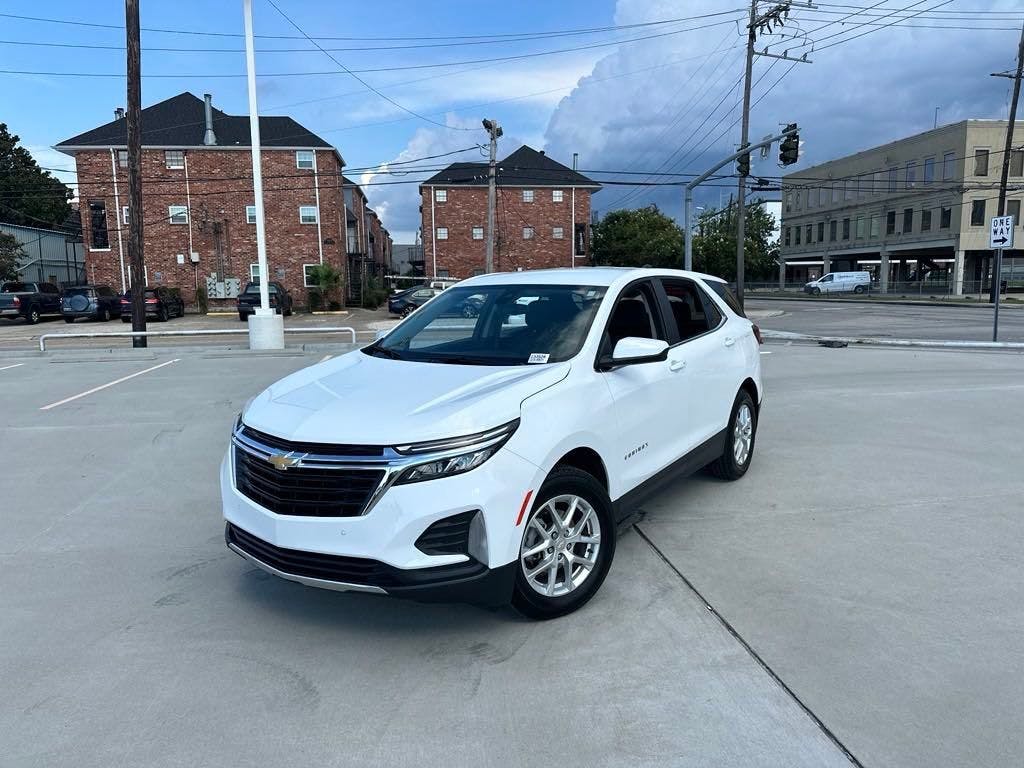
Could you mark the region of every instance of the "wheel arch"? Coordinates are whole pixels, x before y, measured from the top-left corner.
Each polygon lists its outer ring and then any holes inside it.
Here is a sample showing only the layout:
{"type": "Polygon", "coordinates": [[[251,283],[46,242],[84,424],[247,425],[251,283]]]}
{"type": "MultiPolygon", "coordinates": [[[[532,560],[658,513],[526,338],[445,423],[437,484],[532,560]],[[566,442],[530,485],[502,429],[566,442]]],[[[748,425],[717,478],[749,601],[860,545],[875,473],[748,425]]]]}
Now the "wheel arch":
{"type": "Polygon", "coordinates": [[[748,377],[741,383],[740,390],[745,391],[750,395],[754,402],[755,408],[755,413],[759,413],[760,403],[759,391],[756,384],[752,378],[748,377]]]}
{"type": "Polygon", "coordinates": [[[572,449],[562,456],[553,464],[551,472],[561,467],[573,467],[592,475],[602,485],[606,492],[609,491],[608,473],[604,462],[598,452],[592,448],[583,446],[572,449]]]}

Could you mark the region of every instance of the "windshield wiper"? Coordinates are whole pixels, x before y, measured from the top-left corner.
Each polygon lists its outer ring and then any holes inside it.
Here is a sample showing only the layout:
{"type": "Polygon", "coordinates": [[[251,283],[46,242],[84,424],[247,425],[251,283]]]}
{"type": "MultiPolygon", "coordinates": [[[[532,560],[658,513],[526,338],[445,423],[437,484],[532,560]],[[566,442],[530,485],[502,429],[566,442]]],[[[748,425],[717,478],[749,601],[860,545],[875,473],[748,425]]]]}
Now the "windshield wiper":
{"type": "Polygon", "coordinates": [[[364,350],[369,354],[396,360],[404,360],[405,358],[399,353],[389,348],[387,348],[377,345],[373,345],[364,350]]]}
{"type": "Polygon", "coordinates": [[[443,357],[430,358],[428,361],[446,364],[481,365],[500,365],[515,364],[498,361],[493,358],[487,358],[463,356],[447,356],[443,357]]]}

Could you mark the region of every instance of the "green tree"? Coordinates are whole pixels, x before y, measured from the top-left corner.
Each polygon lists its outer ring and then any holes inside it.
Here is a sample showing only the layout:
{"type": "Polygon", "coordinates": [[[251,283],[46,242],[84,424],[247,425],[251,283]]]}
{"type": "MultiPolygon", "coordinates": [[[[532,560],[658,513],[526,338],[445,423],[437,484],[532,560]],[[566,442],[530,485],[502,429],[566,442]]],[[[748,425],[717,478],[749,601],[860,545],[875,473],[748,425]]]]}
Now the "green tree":
{"type": "Polygon", "coordinates": [[[311,280],[320,298],[320,306],[327,307],[334,305],[340,305],[339,299],[335,298],[340,292],[343,279],[342,273],[331,265],[326,263],[315,266],[310,272],[311,280]]]}
{"type": "MultiPolygon", "coordinates": [[[[731,281],[736,279],[736,213],[733,207],[719,210],[708,208],[699,218],[693,244],[694,270],[718,276],[731,281]]],[[[775,219],[758,200],[750,202],[745,211],[745,281],[768,281],[777,277],[778,244],[774,237],[775,219]]]]}
{"type": "Polygon", "coordinates": [[[18,278],[17,265],[19,260],[25,256],[20,243],[14,236],[6,233],[0,233],[0,280],[13,280],[18,278]]]}
{"type": "Polygon", "coordinates": [[[596,264],[612,266],[652,266],[665,267],[680,266],[682,262],[683,244],[682,231],[671,218],[660,212],[654,205],[643,209],[611,211],[592,229],[592,250],[596,264]]]}
{"type": "Polygon", "coordinates": [[[72,196],[71,190],[48,172],[41,170],[26,148],[19,146],[19,136],[10,134],[5,123],[0,123],[0,222],[39,227],[58,227],[64,224],[71,211],[68,201],[72,196]]]}

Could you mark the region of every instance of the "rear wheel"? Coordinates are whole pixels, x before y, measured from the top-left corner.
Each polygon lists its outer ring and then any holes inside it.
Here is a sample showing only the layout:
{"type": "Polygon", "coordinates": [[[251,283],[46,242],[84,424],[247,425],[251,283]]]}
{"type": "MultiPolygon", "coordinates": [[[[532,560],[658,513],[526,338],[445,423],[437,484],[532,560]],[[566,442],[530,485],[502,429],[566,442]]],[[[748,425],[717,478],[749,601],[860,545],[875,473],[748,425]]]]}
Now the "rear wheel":
{"type": "Polygon", "coordinates": [[[37,307],[31,307],[27,315],[26,319],[29,324],[37,324],[40,320],[40,313],[37,307]]]}
{"type": "Polygon", "coordinates": [[[100,313],[98,318],[101,322],[105,322],[109,321],[111,317],[109,309],[103,309],[100,313]]]}
{"type": "Polygon", "coordinates": [[[756,409],[753,399],[746,390],[740,390],[735,400],[727,430],[725,445],[722,456],[708,466],[710,470],[717,477],[728,480],[737,480],[745,474],[751,462],[755,443],[756,431],[756,409]]]}
{"type": "Polygon", "coordinates": [[[401,311],[400,316],[404,318],[410,315],[414,311],[415,307],[406,307],[401,311]]]}
{"type": "Polygon", "coordinates": [[[239,312],[239,319],[242,323],[247,321],[247,314],[242,312],[239,312]]]}
{"type": "Polygon", "coordinates": [[[857,294],[862,294],[866,291],[863,285],[862,285],[855,286],[854,291],[857,294]]]}
{"type": "Polygon", "coordinates": [[[537,495],[537,499],[524,526],[512,602],[515,608],[525,615],[537,619],[549,619],[567,614],[581,607],[598,591],[609,569],[615,551],[615,530],[610,499],[604,488],[593,476],[579,469],[558,467],[548,476],[537,495]]]}

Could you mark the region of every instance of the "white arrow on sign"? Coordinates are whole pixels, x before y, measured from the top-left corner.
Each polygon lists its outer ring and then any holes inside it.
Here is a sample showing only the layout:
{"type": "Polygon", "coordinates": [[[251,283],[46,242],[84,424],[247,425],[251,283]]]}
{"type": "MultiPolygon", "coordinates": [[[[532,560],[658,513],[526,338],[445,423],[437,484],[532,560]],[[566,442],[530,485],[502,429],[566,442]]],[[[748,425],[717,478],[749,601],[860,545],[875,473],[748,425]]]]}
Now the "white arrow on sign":
{"type": "Polygon", "coordinates": [[[1011,214],[1006,216],[999,216],[991,218],[990,235],[990,243],[989,247],[992,249],[1008,249],[1013,248],[1014,222],[1014,218],[1011,214]]]}

